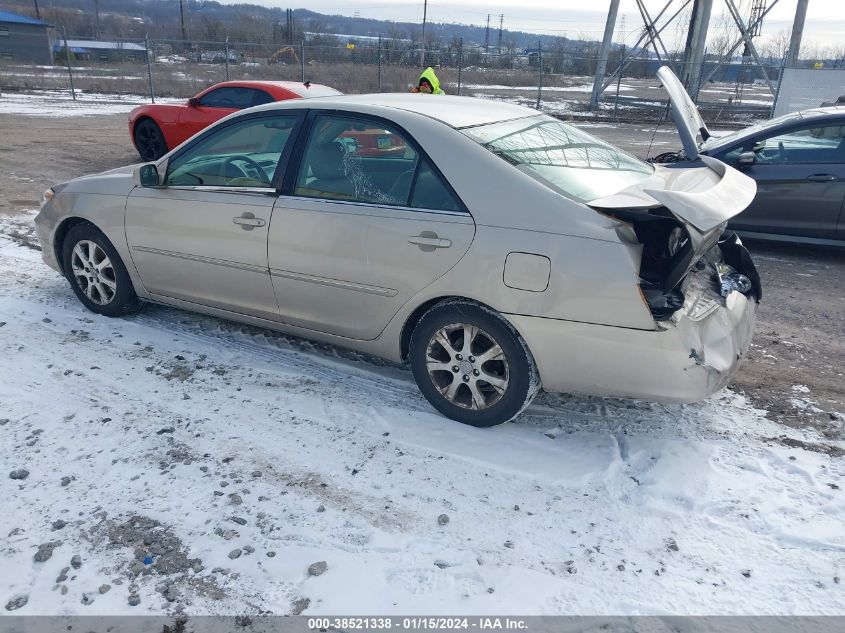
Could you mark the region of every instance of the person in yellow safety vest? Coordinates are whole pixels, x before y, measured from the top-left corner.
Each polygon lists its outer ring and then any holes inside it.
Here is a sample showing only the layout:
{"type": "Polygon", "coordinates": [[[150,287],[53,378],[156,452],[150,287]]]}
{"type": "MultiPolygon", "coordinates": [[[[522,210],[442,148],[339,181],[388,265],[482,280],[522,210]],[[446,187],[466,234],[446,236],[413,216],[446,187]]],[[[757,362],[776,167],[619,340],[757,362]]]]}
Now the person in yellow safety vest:
{"type": "Polygon", "coordinates": [[[442,95],[446,93],[440,88],[440,82],[432,67],[427,67],[420,76],[418,86],[411,89],[411,92],[416,93],[420,93],[442,95]]]}

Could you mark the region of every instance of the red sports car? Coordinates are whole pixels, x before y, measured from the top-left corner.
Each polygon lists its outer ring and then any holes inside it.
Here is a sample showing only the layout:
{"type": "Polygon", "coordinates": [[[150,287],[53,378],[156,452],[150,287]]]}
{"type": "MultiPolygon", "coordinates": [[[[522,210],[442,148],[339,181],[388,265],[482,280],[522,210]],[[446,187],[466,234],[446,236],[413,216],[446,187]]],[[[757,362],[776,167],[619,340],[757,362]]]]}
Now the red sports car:
{"type": "Polygon", "coordinates": [[[220,119],[238,110],[276,101],[291,99],[328,96],[343,94],[334,89],[320,84],[280,81],[230,81],[213,85],[191,98],[185,104],[150,104],[137,107],[130,112],[128,124],[131,138],[142,159],[147,162],[157,159],[201,130],[220,119]]]}

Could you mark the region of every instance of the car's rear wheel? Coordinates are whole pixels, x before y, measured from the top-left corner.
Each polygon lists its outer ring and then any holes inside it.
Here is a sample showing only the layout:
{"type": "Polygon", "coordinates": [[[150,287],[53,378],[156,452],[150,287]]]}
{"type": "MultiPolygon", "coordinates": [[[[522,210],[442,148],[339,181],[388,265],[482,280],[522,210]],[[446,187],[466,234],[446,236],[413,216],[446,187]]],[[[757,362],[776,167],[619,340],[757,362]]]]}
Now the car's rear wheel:
{"type": "Polygon", "coordinates": [[[138,122],[135,127],[134,134],[134,143],[141,157],[145,161],[151,161],[156,160],[166,154],[168,150],[165,138],[160,128],[156,122],[151,119],[145,118],[138,122]]]}
{"type": "Polygon", "coordinates": [[[112,317],[125,315],[138,310],[141,305],[125,267],[117,252],[103,233],[92,224],[84,222],[72,227],[65,238],[62,249],[63,263],[65,274],[79,300],[92,312],[112,317]]]}
{"type": "Polygon", "coordinates": [[[416,381],[423,395],[438,411],[459,422],[479,427],[493,426],[514,418],[528,406],[539,388],[540,382],[535,363],[525,343],[512,327],[493,311],[471,302],[452,301],[436,305],[425,314],[416,325],[410,340],[410,363],[416,381]]]}

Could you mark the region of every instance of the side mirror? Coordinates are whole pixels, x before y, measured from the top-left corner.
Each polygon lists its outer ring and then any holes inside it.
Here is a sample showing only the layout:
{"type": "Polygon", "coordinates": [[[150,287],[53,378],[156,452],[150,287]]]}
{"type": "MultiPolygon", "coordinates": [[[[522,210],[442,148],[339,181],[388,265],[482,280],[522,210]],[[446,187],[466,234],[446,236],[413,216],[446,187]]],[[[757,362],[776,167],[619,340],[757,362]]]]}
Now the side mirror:
{"type": "Polygon", "coordinates": [[[160,184],[160,180],[159,173],[155,164],[145,164],[140,166],[137,171],[137,182],[143,187],[158,187],[160,184]]]}
{"type": "Polygon", "coordinates": [[[749,166],[754,165],[756,161],[756,156],[755,152],[751,151],[747,151],[740,154],[737,159],[737,165],[749,166]]]}
{"type": "Polygon", "coordinates": [[[188,105],[191,107],[198,107],[200,104],[200,99],[196,97],[193,97],[188,100],[188,105]]]}

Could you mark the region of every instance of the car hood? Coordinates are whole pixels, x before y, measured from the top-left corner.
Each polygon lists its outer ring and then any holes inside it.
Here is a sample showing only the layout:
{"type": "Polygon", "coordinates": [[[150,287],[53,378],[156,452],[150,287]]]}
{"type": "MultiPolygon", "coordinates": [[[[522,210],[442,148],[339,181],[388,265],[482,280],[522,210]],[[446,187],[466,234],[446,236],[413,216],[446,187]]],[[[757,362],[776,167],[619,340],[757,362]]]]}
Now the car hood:
{"type": "Polygon", "coordinates": [[[711,135],[697,107],[674,72],[667,66],[663,66],[657,72],[657,76],[660,80],[670,99],[672,114],[684,147],[684,153],[689,160],[694,160],[698,157],[700,144],[709,139],[711,135]]]}
{"type": "Polygon", "coordinates": [[[66,192],[78,192],[117,195],[127,195],[135,185],[133,178],[134,171],[141,163],[126,166],[91,175],[80,177],[53,187],[55,193],[66,192]]]}
{"type": "Polygon", "coordinates": [[[701,154],[696,163],[677,163],[666,165],[656,164],[652,176],[615,194],[588,202],[590,207],[610,209],[646,209],[664,206],[684,225],[695,228],[699,232],[707,232],[719,227],[744,210],[753,200],[756,194],[756,181],[717,159],[701,154]]]}

